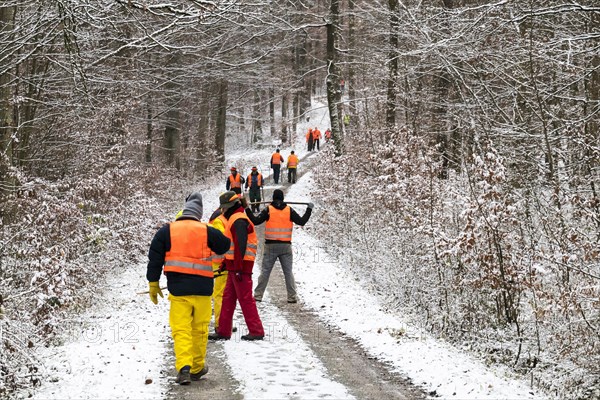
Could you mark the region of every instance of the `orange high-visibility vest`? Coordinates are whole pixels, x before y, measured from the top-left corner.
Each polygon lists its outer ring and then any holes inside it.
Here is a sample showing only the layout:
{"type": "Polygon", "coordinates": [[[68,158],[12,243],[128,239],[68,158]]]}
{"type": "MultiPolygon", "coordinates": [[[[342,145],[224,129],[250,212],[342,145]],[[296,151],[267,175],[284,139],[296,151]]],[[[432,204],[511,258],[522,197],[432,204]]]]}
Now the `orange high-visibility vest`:
{"type": "Polygon", "coordinates": [[[207,228],[207,224],[194,220],[182,220],[171,223],[169,227],[170,233],[171,248],[166,253],[164,267],[164,272],[176,272],[213,278],[212,259],[213,251],[208,247],[207,228]]]}
{"type": "Polygon", "coordinates": [[[274,240],[286,242],[291,242],[292,237],[293,223],[291,220],[291,210],[289,206],[286,206],[282,211],[270,205],[268,206],[269,214],[269,218],[266,222],[265,231],[265,240],[274,240]]]}
{"type": "MultiPolygon", "coordinates": [[[[257,183],[259,187],[262,186],[263,180],[262,176],[259,172],[257,175],[257,183]]],[[[248,187],[251,187],[252,181],[252,174],[248,175],[248,176],[246,181],[248,185],[248,187]]]]}
{"type": "Polygon", "coordinates": [[[287,167],[288,168],[296,168],[298,164],[299,160],[297,156],[295,154],[288,156],[287,167]]]}
{"type": "Polygon", "coordinates": [[[321,138],[321,134],[320,130],[317,129],[313,131],[313,139],[316,140],[321,138]]]}
{"type": "Polygon", "coordinates": [[[278,165],[281,163],[283,159],[280,153],[275,152],[272,156],[271,159],[271,164],[278,165]]]}
{"type": "MultiPolygon", "coordinates": [[[[244,212],[239,212],[232,215],[227,222],[224,234],[231,240],[230,248],[224,256],[225,260],[234,260],[234,243],[232,234],[231,229],[234,223],[239,219],[243,219],[247,220],[250,225],[254,228],[254,226],[244,212]]],[[[248,234],[248,237],[246,251],[243,260],[251,261],[255,261],[258,245],[258,241],[255,229],[252,229],[252,232],[248,234]]]]}
{"type": "MultiPolygon", "coordinates": [[[[212,262],[213,272],[217,272],[224,258],[224,255],[218,255],[215,253],[213,253],[212,258],[212,262]]],[[[219,219],[223,226],[223,228],[227,226],[228,221],[227,220],[221,212],[215,219],[219,219]]],[[[212,220],[208,222],[211,223],[215,220],[212,220]]],[[[221,230],[219,228],[215,227],[215,229],[221,230]]]]}
{"type": "Polygon", "coordinates": [[[239,173],[237,173],[235,177],[232,175],[229,176],[230,188],[241,188],[241,181],[240,179],[241,177],[239,173]]]}

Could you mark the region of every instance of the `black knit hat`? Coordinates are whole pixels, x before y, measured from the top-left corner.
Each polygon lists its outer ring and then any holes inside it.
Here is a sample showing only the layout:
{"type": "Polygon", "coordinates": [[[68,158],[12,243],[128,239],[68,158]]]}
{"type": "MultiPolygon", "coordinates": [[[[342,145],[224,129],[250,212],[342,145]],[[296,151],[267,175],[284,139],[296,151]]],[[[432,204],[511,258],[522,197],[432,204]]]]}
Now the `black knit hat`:
{"type": "Polygon", "coordinates": [[[279,189],[275,189],[273,192],[273,201],[278,200],[283,201],[284,199],[284,195],[283,191],[279,189]]]}

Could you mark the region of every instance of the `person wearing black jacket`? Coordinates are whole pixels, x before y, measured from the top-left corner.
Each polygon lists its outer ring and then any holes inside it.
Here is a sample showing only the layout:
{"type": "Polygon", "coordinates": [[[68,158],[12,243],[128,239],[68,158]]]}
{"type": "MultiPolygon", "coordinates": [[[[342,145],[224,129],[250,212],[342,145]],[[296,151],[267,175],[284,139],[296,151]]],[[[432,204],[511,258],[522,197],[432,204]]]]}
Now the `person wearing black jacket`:
{"type": "Polygon", "coordinates": [[[203,213],[202,196],[197,191],[188,197],[181,215],[173,222],[165,225],[157,231],[151,243],[148,256],[147,275],[150,298],[154,304],[158,304],[158,296],[164,297],[158,283],[164,267],[169,292],[170,308],[169,321],[174,342],[175,364],[178,373],[176,382],[183,385],[191,384],[191,380],[197,380],[209,371],[205,361],[209,325],[212,311],[211,300],[213,289],[213,272],[212,265],[213,253],[224,254],[230,248],[230,240],[218,230],[200,221],[203,213]]]}
{"type": "Polygon", "coordinates": [[[307,223],[311,215],[314,205],[310,202],[307,209],[302,217],[293,209],[285,203],[283,191],[276,189],[273,193],[273,202],[256,217],[250,209],[246,208],[246,214],[255,226],[266,222],[265,231],[265,243],[260,275],[254,293],[255,301],[261,301],[268,283],[271,272],[275,263],[279,259],[285,279],[288,303],[297,303],[298,299],[294,276],[292,271],[293,261],[293,253],[291,244],[293,224],[302,226],[307,223]]]}
{"type": "Polygon", "coordinates": [[[224,268],[228,271],[227,280],[223,295],[221,313],[219,319],[219,326],[215,334],[209,335],[209,340],[230,340],[233,330],[233,317],[238,301],[248,329],[248,334],[240,336],[242,340],[263,340],[265,333],[255,302],[252,296],[252,272],[258,246],[258,241],[254,226],[243,211],[247,205],[245,198],[241,197],[231,190],[220,195],[219,199],[222,212],[227,221],[224,233],[231,241],[230,250],[224,255],[224,268]]]}

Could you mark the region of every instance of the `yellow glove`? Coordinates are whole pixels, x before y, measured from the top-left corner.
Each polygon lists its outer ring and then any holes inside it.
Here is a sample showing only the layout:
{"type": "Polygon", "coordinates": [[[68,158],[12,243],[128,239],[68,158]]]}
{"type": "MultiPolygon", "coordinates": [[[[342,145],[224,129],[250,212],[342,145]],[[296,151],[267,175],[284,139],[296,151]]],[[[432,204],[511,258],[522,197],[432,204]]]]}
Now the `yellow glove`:
{"type": "Polygon", "coordinates": [[[159,282],[158,281],[156,282],[149,282],[149,293],[151,301],[155,304],[159,303],[158,302],[158,297],[156,296],[160,295],[161,298],[164,298],[163,294],[159,286],[159,282]]]}

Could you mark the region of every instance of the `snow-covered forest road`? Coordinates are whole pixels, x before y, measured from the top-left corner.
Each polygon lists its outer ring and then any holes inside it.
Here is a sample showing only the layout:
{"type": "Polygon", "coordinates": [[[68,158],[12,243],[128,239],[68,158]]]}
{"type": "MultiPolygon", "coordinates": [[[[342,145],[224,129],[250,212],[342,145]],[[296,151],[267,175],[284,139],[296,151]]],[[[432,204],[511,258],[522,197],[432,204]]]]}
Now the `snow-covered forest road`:
{"type": "MultiPolygon", "coordinates": [[[[109,279],[99,304],[80,316],[72,327],[73,339],[62,346],[47,348],[45,371],[46,379],[35,395],[37,399],[85,399],[102,398],[145,399],[312,399],[316,398],[399,399],[437,398],[468,399],[540,399],[524,382],[514,381],[505,370],[489,368],[464,352],[429,336],[396,313],[381,306],[378,298],[366,290],[360,276],[356,276],[328,250],[327,242],[315,237],[311,225],[319,223],[320,216],[328,207],[314,190],[314,179],[320,173],[318,152],[308,153],[302,149],[298,183],[280,185],[285,191],[287,201],[313,201],[316,208],[306,227],[294,227],[294,268],[300,299],[298,304],[287,304],[280,267],[276,264],[265,297],[257,306],[267,334],[263,342],[244,342],[239,339],[246,330],[238,307],[234,319],[239,331],[228,342],[208,342],[207,362],[211,370],[203,379],[188,386],[174,384],[176,374],[168,321],[168,300],[159,298],[159,305],[152,304],[146,295],[136,295],[146,288],[144,255],[140,255],[138,264],[128,266],[109,279]]],[[[205,216],[218,206],[218,194],[224,190],[221,180],[210,186],[189,188],[203,192],[205,216]]],[[[268,151],[242,152],[228,161],[233,164],[250,165],[270,156],[268,151]]],[[[263,172],[267,178],[265,196],[269,201],[274,186],[266,168],[263,172]]],[[[171,218],[181,203],[174,199],[174,208],[165,211],[166,218],[171,218]]],[[[261,248],[253,273],[255,283],[260,268],[261,248]]],[[[296,142],[296,149],[303,147],[300,136],[296,142]]],[[[300,214],[305,206],[293,206],[300,214]]],[[[258,226],[260,246],[263,228],[258,226]]],[[[318,117],[323,108],[314,112],[318,117]]]]}

